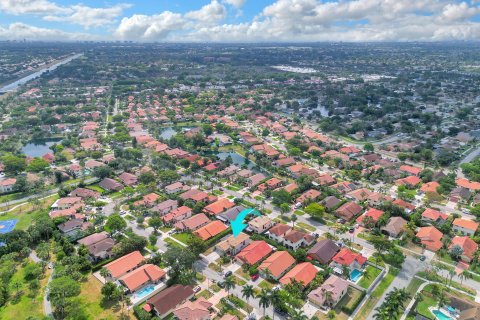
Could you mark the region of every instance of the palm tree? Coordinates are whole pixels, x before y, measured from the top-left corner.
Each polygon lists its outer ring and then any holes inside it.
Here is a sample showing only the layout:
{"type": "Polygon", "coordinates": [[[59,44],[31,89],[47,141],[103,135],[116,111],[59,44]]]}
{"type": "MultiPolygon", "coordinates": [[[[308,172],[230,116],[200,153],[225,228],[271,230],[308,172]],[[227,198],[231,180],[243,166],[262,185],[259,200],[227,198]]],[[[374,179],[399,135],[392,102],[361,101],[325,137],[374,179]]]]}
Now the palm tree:
{"type": "Polygon", "coordinates": [[[279,291],[277,290],[275,291],[273,291],[270,295],[270,300],[271,304],[273,307],[272,320],[276,319],[275,318],[275,308],[281,303],[281,299],[278,293],[279,291]]]}
{"type": "Polygon", "coordinates": [[[291,218],[292,224],[292,228],[296,227],[295,226],[295,220],[296,222],[298,218],[296,214],[292,214],[291,218]]]}
{"type": "Polygon", "coordinates": [[[473,275],[465,269],[458,275],[461,281],[461,284],[463,284],[463,281],[467,279],[472,279],[473,277],[473,275]]]}
{"type": "Polygon", "coordinates": [[[254,289],[252,285],[245,285],[242,289],[242,297],[246,299],[247,301],[248,302],[251,297],[254,297],[254,289]]]}
{"type": "Polygon", "coordinates": [[[291,314],[290,320],[306,320],[309,318],[300,310],[294,309],[291,314]]]}
{"type": "Polygon", "coordinates": [[[271,304],[270,295],[269,291],[267,289],[263,288],[259,294],[258,293],[257,297],[259,300],[259,304],[263,309],[264,317],[265,315],[266,307],[267,309],[270,305],[271,304]]]}
{"type": "Polygon", "coordinates": [[[226,278],[223,284],[224,284],[225,288],[227,291],[227,295],[230,296],[230,290],[235,288],[236,286],[235,280],[234,280],[233,276],[230,276],[226,278]]]}
{"type": "Polygon", "coordinates": [[[326,304],[328,306],[332,306],[333,304],[333,295],[331,291],[325,290],[323,292],[322,290],[322,295],[324,298],[324,304],[326,304]]]}

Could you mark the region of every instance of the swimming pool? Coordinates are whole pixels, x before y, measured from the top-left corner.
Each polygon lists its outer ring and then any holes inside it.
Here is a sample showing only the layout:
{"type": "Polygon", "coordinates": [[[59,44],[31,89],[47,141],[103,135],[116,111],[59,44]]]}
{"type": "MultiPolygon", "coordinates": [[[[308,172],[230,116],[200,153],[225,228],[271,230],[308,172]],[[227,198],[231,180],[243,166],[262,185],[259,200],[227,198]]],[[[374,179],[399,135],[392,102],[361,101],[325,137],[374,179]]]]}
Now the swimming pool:
{"type": "Polygon", "coordinates": [[[357,282],[360,278],[362,276],[362,272],[360,270],[356,269],[354,269],[350,274],[350,278],[353,282],[357,282]]]}
{"type": "Polygon", "coordinates": [[[437,309],[438,310],[432,310],[432,312],[435,316],[437,320],[452,320],[453,318],[449,317],[451,316],[446,315],[441,311],[437,309]]]}
{"type": "Polygon", "coordinates": [[[139,299],[141,299],[143,298],[154,291],[155,287],[156,286],[150,285],[148,285],[136,292],[135,292],[134,296],[139,299]]]}

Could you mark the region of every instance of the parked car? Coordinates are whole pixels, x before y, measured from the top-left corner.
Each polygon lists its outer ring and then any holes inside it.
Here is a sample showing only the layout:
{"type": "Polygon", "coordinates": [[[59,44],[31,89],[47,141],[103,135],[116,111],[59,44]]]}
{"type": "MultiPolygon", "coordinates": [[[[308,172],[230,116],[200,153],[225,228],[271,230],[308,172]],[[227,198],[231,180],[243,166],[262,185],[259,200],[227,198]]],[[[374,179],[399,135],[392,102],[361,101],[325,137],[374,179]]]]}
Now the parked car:
{"type": "Polygon", "coordinates": [[[250,277],[252,281],[256,281],[259,277],[259,274],[253,274],[255,275],[251,275],[251,277],[250,277]]]}
{"type": "Polygon", "coordinates": [[[224,283],[222,282],[218,282],[217,284],[220,288],[224,288],[224,283]]]}
{"type": "Polygon", "coordinates": [[[346,220],[342,218],[338,218],[340,219],[337,219],[337,223],[341,224],[345,224],[346,222],[346,220]]]}
{"type": "Polygon", "coordinates": [[[419,258],[420,261],[425,261],[426,260],[426,256],[425,255],[421,255],[419,258]]]}
{"type": "Polygon", "coordinates": [[[349,231],[349,233],[354,233],[355,229],[354,228],[350,228],[349,231]]]}
{"type": "Polygon", "coordinates": [[[199,286],[197,286],[193,288],[193,290],[196,294],[197,293],[201,291],[201,287],[199,286]]]}
{"type": "Polygon", "coordinates": [[[224,275],[225,279],[226,278],[230,276],[232,276],[233,272],[231,271],[227,271],[224,275]]]}

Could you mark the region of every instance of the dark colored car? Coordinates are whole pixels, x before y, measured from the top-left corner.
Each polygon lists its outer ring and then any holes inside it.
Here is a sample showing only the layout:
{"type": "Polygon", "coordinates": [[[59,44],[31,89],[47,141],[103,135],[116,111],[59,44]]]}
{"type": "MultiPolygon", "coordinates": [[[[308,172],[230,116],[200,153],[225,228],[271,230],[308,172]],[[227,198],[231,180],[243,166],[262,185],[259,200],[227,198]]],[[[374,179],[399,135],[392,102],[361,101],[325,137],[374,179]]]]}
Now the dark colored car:
{"type": "Polygon", "coordinates": [[[232,271],[227,271],[224,276],[226,278],[230,276],[232,276],[233,272],[232,274],[232,271]]]}

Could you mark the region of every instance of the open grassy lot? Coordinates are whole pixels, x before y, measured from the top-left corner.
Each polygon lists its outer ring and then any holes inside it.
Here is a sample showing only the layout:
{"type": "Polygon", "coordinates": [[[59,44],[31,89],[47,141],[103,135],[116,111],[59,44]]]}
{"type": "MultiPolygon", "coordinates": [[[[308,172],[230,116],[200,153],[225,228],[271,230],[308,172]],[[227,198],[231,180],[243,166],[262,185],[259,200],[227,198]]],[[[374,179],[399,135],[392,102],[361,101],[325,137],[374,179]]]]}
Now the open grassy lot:
{"type": "Polygon", "coordinates": [[[368,289],[372,283],[378,276],[381,272],[381,270],[372,266],[368,265],[365,269],[364,273],[362,277],[358,283],[358,285],[366,289],[368,289]]]}
{"type": "Polygon", "coordinates": [[[316,228],[308,224],[301,222],[299,222],[294,225],[297,226],[303,229],[305,229],[309,231],[314,232],[316,231],[316,228]]]}
{"type": "Polygon", "coordinates": [[[21,297],[16,302],[11,301],[2,308],[0,308],[0,319],[26,319],[30,317],[37,318],[41,318],[44,316],[43,305],[43,299],[44,293],[51,270],[47,270],[45,275],[39,280],[40,284],[40,288],[35,292],[30,289],[28,282],[24,280],[24,267],[20,265],[17,269],[10,282],[10,292],[12,296],[18,292],[22,292],[21,297]]]}
{"type": "MultiPolygon", "coordinates": [[[[106,304],[102,303],[102,297],[101,292],[102,284],[95,278],[90,274],[85,282],[81,282],[81,292],[79,296],[79,300],[82,305],[82,308],[85,312],[89,319],[119,319],[122,311],[119,305],[106,304]]],[[[134,319],[133,313],[131,311],[127,313],[129,314],[130,319],[134,319]]]]}
{"type": "Polygon", "coordinates": [[[181,242],[185,244],[187,244],[187,240],[192,236],[188,233],[176,233],[172,235],[172,237],[181,242]]]}

